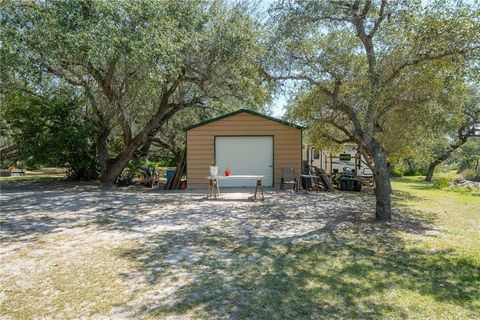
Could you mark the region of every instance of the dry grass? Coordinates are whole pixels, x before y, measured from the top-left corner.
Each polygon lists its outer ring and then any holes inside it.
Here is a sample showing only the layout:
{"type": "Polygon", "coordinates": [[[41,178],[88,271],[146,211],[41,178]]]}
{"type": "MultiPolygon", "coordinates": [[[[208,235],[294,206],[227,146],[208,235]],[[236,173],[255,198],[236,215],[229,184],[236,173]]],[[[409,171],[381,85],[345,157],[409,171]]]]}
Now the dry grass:
{"type": "Polygon", "coordinates": [[[0,306],[0,314],[9,315],[16,319],[46,318],[63,319],[72,318],[76,315],[108,314],[113,306],[121,306],[131,299],[132,295],[126,283],[119,275],[119,270],[129,270],[134,265],[128,261],[117,258],[112,252],[112,246],[116,243],[111,234],[99,234],[90,230],[79,230],[65,232],[61,231],[44,235],[34,242],[7,253],[3,255],[0,267],[3,300],[0,306]]]}

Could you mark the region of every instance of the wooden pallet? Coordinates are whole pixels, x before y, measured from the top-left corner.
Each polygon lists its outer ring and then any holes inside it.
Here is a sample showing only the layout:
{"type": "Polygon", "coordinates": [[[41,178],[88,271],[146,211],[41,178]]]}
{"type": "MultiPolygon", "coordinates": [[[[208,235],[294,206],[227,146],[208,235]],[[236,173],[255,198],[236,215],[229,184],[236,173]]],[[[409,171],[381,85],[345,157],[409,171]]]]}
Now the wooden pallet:
{"type": "Polygon", "coordinates": [[[363,184],[362,185],[370,187],[374,187],[374,182],[373,177],[358,176],[354,177],[363,184]]]}
{"type": "Polygon", "coordinates": [[[180,183],[182,178],[185,171],[186,163],[186,152],[184,152],[182,159],[178,164],[173,176],[167,183],[164,188],[166,190],[179,189],[180,183]]]}

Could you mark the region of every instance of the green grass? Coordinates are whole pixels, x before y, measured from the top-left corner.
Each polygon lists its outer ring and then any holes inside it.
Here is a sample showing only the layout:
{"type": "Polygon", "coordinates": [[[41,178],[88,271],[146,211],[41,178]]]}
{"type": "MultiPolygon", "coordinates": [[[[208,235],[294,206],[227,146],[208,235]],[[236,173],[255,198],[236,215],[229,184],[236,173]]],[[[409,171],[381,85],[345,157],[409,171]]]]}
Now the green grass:
{"type": "Polygon", "coordinates": [[[454,249],[456,252],[465,254],[480,262],[480,198],[477,190],[467,192],[463,192],[464,188],[448,187],[444,189],[436,189],[433,183],[427,183],[423,181],[423,177],[404,177],[400,179],[395,178],[392,182],[393,187],[397,194],[395,198],[397,206],[402,207],[414,212],[417,216],[428,217],[432,218],[432,225],[444,231],[440,235],[419,244],[425,247],[431,247],[449,249],[454,249]],[[401,194],[408,194],[408,198],[402,197],[401,194]]]}

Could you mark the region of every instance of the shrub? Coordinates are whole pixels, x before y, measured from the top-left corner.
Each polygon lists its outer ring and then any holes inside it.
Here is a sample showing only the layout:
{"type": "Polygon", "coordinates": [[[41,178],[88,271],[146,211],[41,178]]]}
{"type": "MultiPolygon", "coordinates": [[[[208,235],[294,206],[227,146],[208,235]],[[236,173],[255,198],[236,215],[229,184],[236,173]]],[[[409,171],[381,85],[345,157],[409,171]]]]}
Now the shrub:
{"type": "Polygon", "coordinates": [[[15,161],[10,159],[6,159],[0,162],[0,169],[8,169],[14,166],[15,166],[15,161]]]}
{"type": "Polygon", "coordinates": [[[83,103],[74,93],[67,90],[63,90],[54,95],[36,96],[30,96],[23,93],[13,92],[6,97],[6,103],[9,107],[2,110],[2,114],[12,129],[12,137],[20,152],[22,159],[21,163],[28,168],[43,166],[59,166],[66,167],[68,177],[77,180],[85,180],[94,179],[99,175],[95,155],[95,143],[92,138],[92,127],[85,121],[82,107],[83,103]]]}
{"type": "Polygon", "coordinates": [[[447,178],[442,176],[443,177],[439,177],[433,181],[433,184],[434,188],[441,189],[445,188],[449,186],[449,181],[451,180],[447,178]]]}
{"type": "Polygon", "coordinates": [[[393,177],[400,177],[404,176],[405,172],[406,171],[402,168],[398,167],[399,168],[395,168],[392,170],[390,175],[393,177]]]}
{"type": "Polygon", "coordinates": [[[428,170],[426,169],[418,169],[413,171],[411,170],[405,170],[404,172],[404,176],[424,176],[426,175],[428,170]]]}
{"type": "Polygon", "coordinates": [[[467,180],[473,181],[480,182],[480,170],[468,169],[467,169],[463,171],[463,175],[466,180],[467,180]]]}
{"type": "Polygon", "coordinates": [[[454,184],[458,183],[464,180],[464,176],[461,174],[455,174],[451,180],[453,183],[454,184]]]}
{"type": "Polygon", "coordinates": [[[123,171],[121,175],[121,177],[132,179],[139,175],[142,169],[142,168],[145,164],[145,160],[135,159],[131,159],[128,163],[126,167],[123,171]]]}
{"type": "Polygon", "coordinates": [[[175,167],[177,164],[175,160],[162,160],[157,162],[157,167],[175,167]]]}
{"type": "Polygon", "coordinates": [[[68,160],[65,164],[67,177],[73,180],[93,180],[98,178],[99,172],[94,150],[90,150],[83,148],[79,148],[77,152],[71,152],[68,156],[68,160]]]}

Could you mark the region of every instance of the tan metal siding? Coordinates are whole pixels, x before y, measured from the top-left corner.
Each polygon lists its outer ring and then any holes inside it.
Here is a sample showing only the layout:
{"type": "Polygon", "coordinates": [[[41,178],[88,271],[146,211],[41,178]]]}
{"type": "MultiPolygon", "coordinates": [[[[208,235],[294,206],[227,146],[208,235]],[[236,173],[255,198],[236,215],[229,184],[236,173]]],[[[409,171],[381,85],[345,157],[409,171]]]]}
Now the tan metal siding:
{"type": "Polygon", "coordinates": [[[214,160],[214,142],[215,136],[227,136],[270,135],[274,136],[274,184],[277,189],[279,187],[283,167],[294,167],[298,176],[300,174],[301,166],[301,130],[296,128],[285,125],[247,113],[241,113],[226,118],[197,127],[187,131],[187,182],[188,188],[207,188],[207,182],[205,177],[209,175],[209,167],[214,160]]]}

